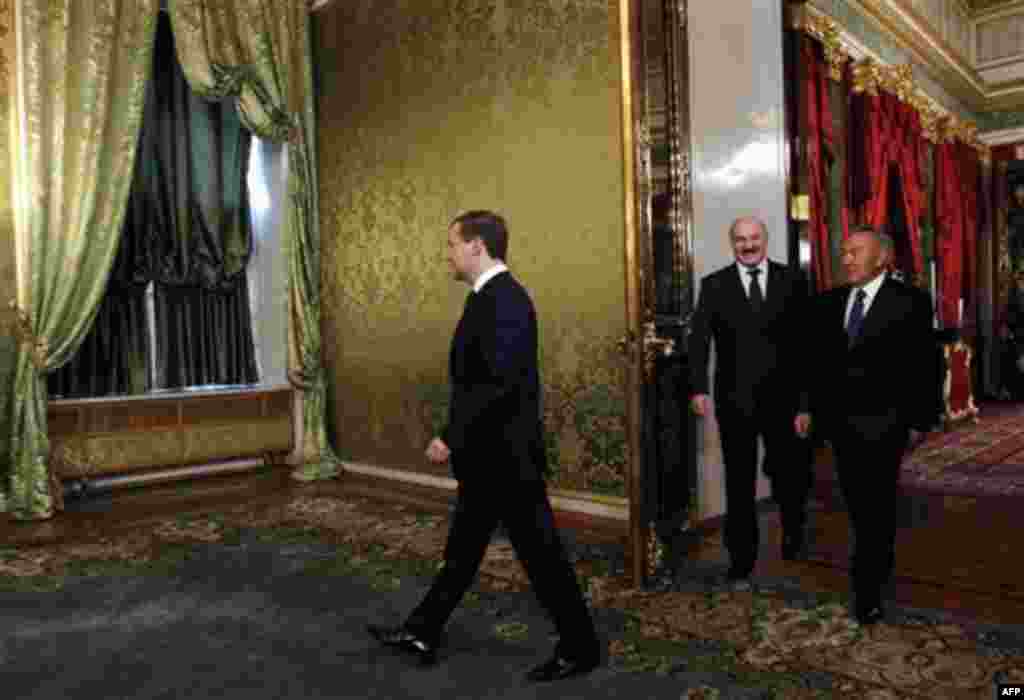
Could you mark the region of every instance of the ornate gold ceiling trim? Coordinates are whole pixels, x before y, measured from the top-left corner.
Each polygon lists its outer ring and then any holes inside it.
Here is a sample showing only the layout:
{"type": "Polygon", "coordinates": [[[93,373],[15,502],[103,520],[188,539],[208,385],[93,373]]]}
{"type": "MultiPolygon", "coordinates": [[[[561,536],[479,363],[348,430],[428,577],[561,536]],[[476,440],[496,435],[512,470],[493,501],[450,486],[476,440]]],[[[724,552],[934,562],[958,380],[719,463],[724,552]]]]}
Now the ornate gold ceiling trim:
{"type": "MultiPolygon", "coordinates": [[[[969,56],[964,54],[960,49],[954,46],[934,30],[929,19],[922,15],[918,10],[914,8],[911,0],[886,0],[912,19],[917,26],[912,29],[915,33],[919,33],[930,46],[932,51],[944,52],[954,59],[957,68],[971,75],[976,80],[983,85],[985,81],[974,68],[969,56]]],[[[966,13],[970,22],[970,14],[966,13]]]]}
{"type": "Polygon", "coordinates": [[[942,107],[914,82],[912,64],[886,65],[871,56],[862,56],[858,59],[843,40],[843,31],[836,21],[815,8],[803,5],[789,7],[788,25],[817,39],[822,43],[826,62],[829,66],[829,78],[835,81],[841,80],[846,62],[852,62],[852,92],[876,95],[881,91],[889,92],[905,103],[909,104],[919,113],[924,137],[934,143],[944,143],[959,140],[975,148],[986,161],[989,157],[990,148],[979,140],[976,122],[963,119],[942,107]]]}
{"type": "Polygon", "coordinates": [[[1024,109],[1024,80],[1017,80],[1002,84],[1007,86],[1007,91],[1002,94],[996,94],[990,97],[986,103],[986,111],[999,112],[1012,111],[1024,109]]]}
{"type": "MultiPolygon", "coordinates": [[[[874,24],[877,29],[911,54],[937,83],[969,109],[976,112],[1007,111],[1024,108],[1024,81],[1018,86],[1017,81],[989,84],[961,53],[933,31],[928,21],[911,6],[910,0],[848,0],[849,4],[874,24]]],[[[991,14],[1024,8],[1024,0],[1016,0],[1013,4],[992,9],[991,14]]],[[[828,17],[826,12],[810,3],[801,3],[799,8],[828,17]]]]}
{"type": "Polygon", "coordinates": [[[938,106],[925,92],[915,85],[911,64],[883,65],[870,58],[866,58],[853,64],[852,71],[852,92],[877,95],[881,90],[895,95],[899,100],[910,105],[918,112],[925,138],[934,143],[944,143],[956,140],[968,144],[987,155],[988,147],[979,140],[977,124],[973,121],[963,119],[938,106]]]}
{"type": "Polygon", "coordinates": [[[823,45],[826,62],[829,66],[829,78],[837,82],[842,80],[843,68],[851,56],[844,46],[842,42],[838,25],[835,21],[825,15],[812,12],[806,12],[803,7],[797,8],[790,6],[791,27],[801,30],[820,41],[823,45]]]}
{"type": "Polygon", "coordinates": [[[960,53],[930,29],[930,25],[916,11],[908,10],[909,4],[906,0],[849,0],[850,4],[861,9],[864,15],[875,23],[880,30],[914,55],[939,80],[943,87],[973,110],[980,111],[986,108],[986,86],[983,78],[964,58],[960,53]],[[908,19],[916,25],[910,27],[908,19]]]}

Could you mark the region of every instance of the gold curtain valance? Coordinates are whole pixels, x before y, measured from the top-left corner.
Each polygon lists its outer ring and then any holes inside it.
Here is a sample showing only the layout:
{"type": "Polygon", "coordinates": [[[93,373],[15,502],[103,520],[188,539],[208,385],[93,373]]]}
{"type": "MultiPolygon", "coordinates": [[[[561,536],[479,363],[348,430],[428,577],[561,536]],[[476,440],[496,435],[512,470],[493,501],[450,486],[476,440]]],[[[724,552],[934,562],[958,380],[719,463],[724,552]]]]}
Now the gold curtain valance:
{"type": "MultiPolygon", "coordinates": [[[[924,137],[933,143],[963,142],[978,150],[982,159],[987,162],[990,158],[990,148],[978,139],[976,124],[940,109],[914,82],[912,66],[908,64],[883,65],[869,57],[852,63],[852,91],[857,94],[877,95],[880,90],[893,94],[902,101],[912,106],[919,113],[924,137]]],[[[819,41],[822,45],[830,79],[837,82],[842,80],[845,65],[853,59],[842,44],[840,36],[842,28],[835,20],[824,15],[798,10],[791,15],[791,27],[804,33],[819,41]]]]}
{"type": "Polygon", "coordinates": [[[800,30],[819,41],[824,48],[825,60],[829,67],[829,78],[837,83],[842,80],[844,66],[850,57],[841,43],[839,27],[835,21],[823,16],[805,13],[795,16],[794,28],[800,30]]]}

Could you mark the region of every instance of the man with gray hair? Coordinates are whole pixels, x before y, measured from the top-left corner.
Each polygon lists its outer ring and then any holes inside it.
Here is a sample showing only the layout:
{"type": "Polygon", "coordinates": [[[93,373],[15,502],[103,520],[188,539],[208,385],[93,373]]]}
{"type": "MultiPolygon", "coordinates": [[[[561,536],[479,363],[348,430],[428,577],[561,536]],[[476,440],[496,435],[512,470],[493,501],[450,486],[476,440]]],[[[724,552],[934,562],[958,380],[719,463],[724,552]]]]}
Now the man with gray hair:
{"type": "Polygon", "coordinates": [[[703,278],[690,338],[691,408],[698,416],[708,415],[711,403],[708,376],[710,341],[715,347],[714,408],[718,423],[725,468],[726,502],[724,537],[731,561],[727,577],[737,588],[748,588],[759,550],[756,486],[759,437],[763,438],[765,449],[763,471],[771,480],[773,498],[779,506],[783,532],[782,557],[790,561],[803,555],[807,497],[811,483],[811,455],[808,441],[799,439],[798,433],[806,435],[807,411],[797,378],[800,372],[800,344],[805,335],[801,326],[808,299],[808,288],[801,271],[767,259],[767,227],[756,217],[737,218],[728,231],[735,262],[703,278]]]}
{"type": "Polygon", "coordinates": [[[851,570],[856,619],[866,626],[883,618],[881,590],[893,571],[895,532],[899,501],[898,479],[902,456],[917,447],[937,421],[936,383],[939,375],[933,337],[931,300],[926,292],[899,281],[887,272],[893,251],[892,239],[868,227],[857,227],[842,244],[842,262],[848,283],[823,293],[815,302],[815,355],[807,364],[818,369],[811,381],[811,407],[815,431],[831,443],[843,498],[855,538],[851,570]]]}

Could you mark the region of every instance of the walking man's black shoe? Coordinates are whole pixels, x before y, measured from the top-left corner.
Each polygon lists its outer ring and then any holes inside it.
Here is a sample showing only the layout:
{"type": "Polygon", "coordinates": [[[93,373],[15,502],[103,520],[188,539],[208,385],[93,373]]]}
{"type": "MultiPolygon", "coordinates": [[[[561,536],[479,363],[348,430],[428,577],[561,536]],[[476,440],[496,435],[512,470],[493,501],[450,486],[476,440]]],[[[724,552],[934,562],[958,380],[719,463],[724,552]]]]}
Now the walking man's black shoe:
{"type": "Polygon", "coordinates": [[[882,620],[884,616],[884,611],[881,605],[874,605],[862,607],[858,605],[855,608],[855,617],[858,623],[863,626],[871,626],[882,620]]]}
{"type": "Polygon", "coordinates": [[[744,592],[752,589],[751,580],[753,566],[741,566],[731,565],[727,572],[723,583],[726,588],[735,592],[744,592]]]}
{"type": "Polygon", "coordinates": [[[436,645],[431,643],[410,631],[404,626],[393,627],[370,624],[367,628],[370,634],[382,644],[412,654],[417,657],[421,664],[427,666],[435,664],[437,660],[437,652],[436,645]]]}
{"type": "Polygon", "coordinates": [[[783,538],[782,551],[782,559],[785,561],[795,561],[804,559],[806,555],[805,548],[805,543],[803,537],[795,536],[787,536],[783,538]]]}
{"type": "Polygon", "coordinates": [[[562,656],[556,653],[551,659],[527,672],[526,679],[533,682],[550,682],[588,673],[599,665],[599,657],[586,660],[573,660],[562,656]]]}

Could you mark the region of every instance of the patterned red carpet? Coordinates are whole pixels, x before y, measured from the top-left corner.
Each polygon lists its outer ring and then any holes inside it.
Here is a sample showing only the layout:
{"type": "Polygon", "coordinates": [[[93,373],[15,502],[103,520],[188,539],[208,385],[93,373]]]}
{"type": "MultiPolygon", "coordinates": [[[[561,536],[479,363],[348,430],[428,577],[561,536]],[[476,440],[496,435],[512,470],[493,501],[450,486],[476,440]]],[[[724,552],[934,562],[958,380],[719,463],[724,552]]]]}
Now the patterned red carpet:
{"type": "Polygon", "coordinates": [[[903,465],[901,480],[905,488],[954,495],[976,496],[985,495],[1015,495],[1024,493],[1024,404],[989,404],[981,406],[980,422],[964,424],[949,432],[933,434],[903,465]]]}
{"type": "MultiPolygon", "coordinates": [[[[1024,571],[1019,563],[1024,561],[1024,541],[1019,536],[1024,524],[1024,404],[1003,404],[982,405],[979,423],[964,423],[948,433],[935,433],[902,464],[901,485],[904,496],[897,519],[895,580],[908,586],[904,604],[937,607],[954,612],[972,609],[979,619],[1001,620],[1011,607],[1013,621],[1024,619],[1024,571]],[[918,595],[929,597],[930,603],[920,602],[918,595]]],[[[847,568],[852,541],[836,475],[828,451],[823,451],[816,470],[815,499],[818,505],[809,555],[812,561],[841,569],[847,568]]]]}

